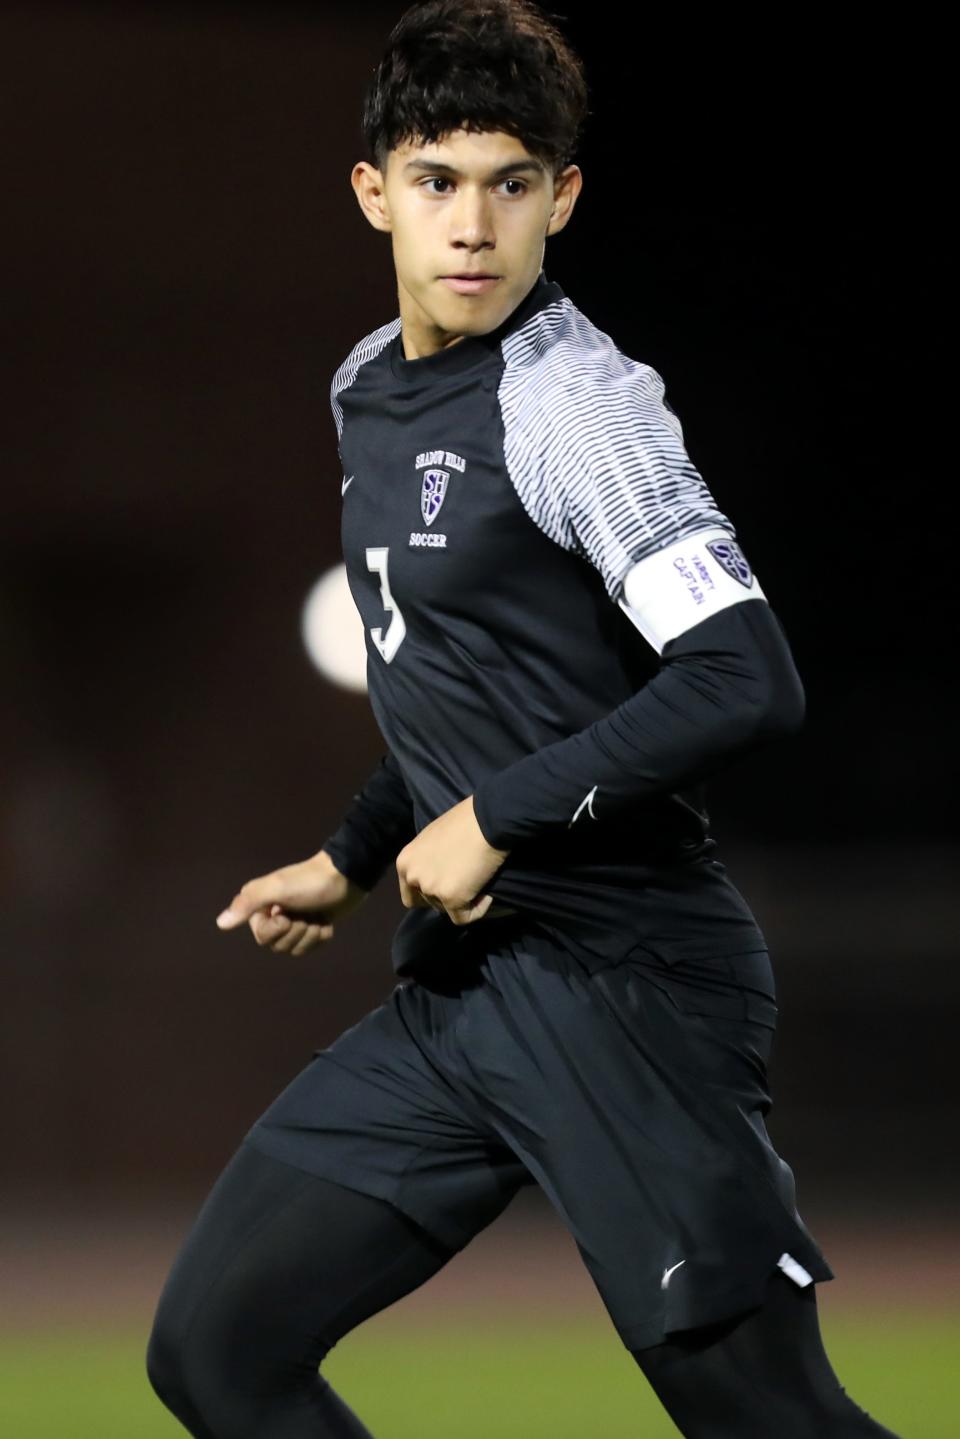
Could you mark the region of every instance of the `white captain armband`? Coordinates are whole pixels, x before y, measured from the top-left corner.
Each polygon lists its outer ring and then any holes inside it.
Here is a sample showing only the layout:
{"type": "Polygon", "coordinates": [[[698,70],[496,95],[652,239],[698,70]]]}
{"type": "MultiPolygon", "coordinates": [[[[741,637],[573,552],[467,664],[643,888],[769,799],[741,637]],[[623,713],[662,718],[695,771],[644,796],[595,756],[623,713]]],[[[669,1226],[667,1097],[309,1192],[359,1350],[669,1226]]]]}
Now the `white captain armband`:
{"type": "Polygon", "coordinates": [[[766,598],[738,544],[726,530],[714,528],[696,533],[636,562],[626,573],[618,603],[644,637],[659,654],[667,643],[712,614],[746,599],[766,598]]]}

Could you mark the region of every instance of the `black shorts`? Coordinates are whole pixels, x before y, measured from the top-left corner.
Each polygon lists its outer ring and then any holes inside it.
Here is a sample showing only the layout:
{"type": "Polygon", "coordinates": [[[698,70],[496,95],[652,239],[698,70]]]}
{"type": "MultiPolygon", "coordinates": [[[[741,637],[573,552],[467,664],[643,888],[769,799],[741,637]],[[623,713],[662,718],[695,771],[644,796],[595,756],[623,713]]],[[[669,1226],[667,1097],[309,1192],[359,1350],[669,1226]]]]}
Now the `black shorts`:
{"type": "Polygon", "coordinates": [[[391,1202],[448,1247],[459,1250],[506,1207],[521,1185],[538,1182],[572,1234],[618,1333],[630,1350],[656,1344],[673,1331],[719,1321],[762,1302],[766,1280],[777,1264],[800,1285],[832,1278],[833,1273],[796,1211],[793,1173],[770,1143],[763,1119],[770,1108],[766,1069],[778,1015],[770,962],[765,949],[697,960],[670,958],[644,944],[615,964],[601,961],[526,918],[506,917],[455,928],[444,914],[420,907],[405,915],[396,942],[435,950],[434,963],[314,1056],[250,1129],[244,1140],[281,1160],[391,1202]]]}

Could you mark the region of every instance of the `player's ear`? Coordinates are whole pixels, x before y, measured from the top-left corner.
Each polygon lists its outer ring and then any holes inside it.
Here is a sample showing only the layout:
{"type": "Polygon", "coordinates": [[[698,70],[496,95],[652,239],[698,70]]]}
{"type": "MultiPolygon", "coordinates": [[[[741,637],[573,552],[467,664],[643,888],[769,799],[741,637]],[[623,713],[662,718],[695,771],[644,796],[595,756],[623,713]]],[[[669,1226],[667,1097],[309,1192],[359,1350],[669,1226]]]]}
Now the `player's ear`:
{"type": "Polygon", "coordinates": [[[583,177],[580,168],[575,165],[569,165],[554,178],[554,202],[546,234],[550,236],[563,229],[569,220],[583,185],[583,177]]]}
{"type": "Polygon", "coordinates": [[[380,171],[367,162],[357,162],[351,174],[351,182],[361,209],[368,220],[378,231],[390,231],[392,226],[383,177],[380,171]]]}

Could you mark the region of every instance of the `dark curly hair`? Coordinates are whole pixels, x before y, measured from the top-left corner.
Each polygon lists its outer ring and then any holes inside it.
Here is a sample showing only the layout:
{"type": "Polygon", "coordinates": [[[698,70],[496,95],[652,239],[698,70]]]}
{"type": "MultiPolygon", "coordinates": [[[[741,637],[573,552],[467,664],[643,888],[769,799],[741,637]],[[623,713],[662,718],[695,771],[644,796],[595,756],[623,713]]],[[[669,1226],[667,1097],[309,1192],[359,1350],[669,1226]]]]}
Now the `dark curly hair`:
{"type": "Polygon", "coordinates": [[[582,63],[556,27],[531,0],[424,0],[407,9],[388,37],[385,52],[372,77],[365,97],[361,133],[369,160],[383,173],[390,151],[405,142],[433,144],[455,129],[507,132],[520,139],[527,150],[556,174],[572,161],[588,110],[588,91],[582,63]]]}

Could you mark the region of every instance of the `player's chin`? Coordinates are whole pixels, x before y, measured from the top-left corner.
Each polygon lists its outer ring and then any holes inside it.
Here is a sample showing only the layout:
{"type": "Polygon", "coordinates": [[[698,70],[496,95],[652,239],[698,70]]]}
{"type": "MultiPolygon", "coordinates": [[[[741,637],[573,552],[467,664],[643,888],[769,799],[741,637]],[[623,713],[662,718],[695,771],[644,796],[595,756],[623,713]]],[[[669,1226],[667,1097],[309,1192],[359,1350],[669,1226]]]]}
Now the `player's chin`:
{"type": "Polygon", "coordinates": [[[471,294],[458,292],[449,288],[442,279],[437,282],[442,292],[441,302],[443,314],[437,316],[440,327],[452,333],[483,335],[500,325],[511,312],[512,306],[506,298],[505,280],[500,279],[488,290],[471,294]]]}

